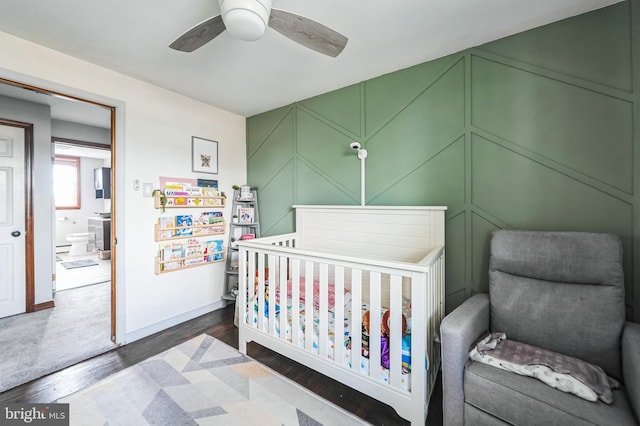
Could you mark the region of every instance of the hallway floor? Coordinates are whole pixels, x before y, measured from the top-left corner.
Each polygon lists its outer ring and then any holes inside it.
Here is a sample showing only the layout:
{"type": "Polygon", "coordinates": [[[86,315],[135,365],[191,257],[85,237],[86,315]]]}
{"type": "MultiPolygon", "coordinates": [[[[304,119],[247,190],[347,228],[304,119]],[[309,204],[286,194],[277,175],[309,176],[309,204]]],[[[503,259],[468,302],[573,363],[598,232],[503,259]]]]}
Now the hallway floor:
{"type": "Polygon", "coordinates": [[[68,256],[68,253],[58,253],[59,259],[56,263],[57,288],[54,294],[55,307],[31,313],[16,315],[0,319],[0,392],[79,362],[110,350],[116,346],[111,342],[111,260],[98,260],[95,253],[84,256],[68,256]],[[98,265],[69,269],[63,268],[61,262],[91,258],[98,265]]]}

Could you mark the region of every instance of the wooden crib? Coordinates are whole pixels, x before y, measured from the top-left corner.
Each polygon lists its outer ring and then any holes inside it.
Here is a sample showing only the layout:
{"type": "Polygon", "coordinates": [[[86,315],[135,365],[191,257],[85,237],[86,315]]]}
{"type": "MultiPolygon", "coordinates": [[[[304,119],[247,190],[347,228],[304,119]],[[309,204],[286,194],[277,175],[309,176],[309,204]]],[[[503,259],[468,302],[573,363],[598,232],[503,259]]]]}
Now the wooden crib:
{"type": "Polygon", "coordinates": [[[417,425],[425,425],[428,404],[440,365],[439,326],[444,313],[444,207],[311,206],[294,206],[296,215],[296,233],[239,241],[239,291],[238,304],[239,350],[246,354],[247,343],[253,341],[301,363],[393,407],[399,415],[417,425]]]}

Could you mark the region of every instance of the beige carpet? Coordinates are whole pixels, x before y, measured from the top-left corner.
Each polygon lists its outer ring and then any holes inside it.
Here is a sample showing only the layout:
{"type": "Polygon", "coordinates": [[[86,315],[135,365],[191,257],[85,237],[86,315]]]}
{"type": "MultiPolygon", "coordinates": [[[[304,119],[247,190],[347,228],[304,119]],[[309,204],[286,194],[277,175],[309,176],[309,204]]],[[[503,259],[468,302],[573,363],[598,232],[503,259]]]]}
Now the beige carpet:
{"type": "Polygon", "coordinates": [[[56,307],[28,314],[22,314],[0,319],[0,392],[14,387],[107,351],[115,348],[110,339],[111,333],[111,286],[109,282],[57,292],[54,299],[56,307]]]}
{"type": "Polygon", "coordinates": [[[167,425],[306,425],[361,425],[367,423],[239,352],[235,349],[210,336],[204,334],[160,354],[117,373],[86,389],[56,401],[70,404],[70,425],[144,425],[148,424],[167,425]]]}

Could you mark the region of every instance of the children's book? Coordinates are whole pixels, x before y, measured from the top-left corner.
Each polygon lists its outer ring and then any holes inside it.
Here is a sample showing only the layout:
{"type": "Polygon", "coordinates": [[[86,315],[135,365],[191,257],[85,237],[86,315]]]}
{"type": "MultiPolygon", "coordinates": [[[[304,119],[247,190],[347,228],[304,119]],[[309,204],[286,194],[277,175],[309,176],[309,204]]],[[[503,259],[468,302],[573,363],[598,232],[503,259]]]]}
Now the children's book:
{"type": "Polygon", "coordinates": [[[241,239],[242,240],[246,240],[255,239],[255,234],[249,233],[244,233],[246,234],[242,234],[241,239]]]}
{"type": "Polygon", "coordinates": [[[218,187],[218,180],[208,179],[204,179],[198,178],[197,181],[197,187],[213,188],[217,189],[218,187]]]}
{"type": "Polygon", "coordinates": [[[164,262],[161,267],[161,270],[166,271],[177,269],[181,268],[183,265],[182,260],[176,260],[174,261],[164,262]]]}
{"type": "Polygon", "coordinates": [[[203,195],[203,191],[201,187],[193,186],[186,186],[184,189],[190,197],[191,196],[201,196],[203,195]]]}
{"type": "Polygon", "coordinates": [[[203,257],[206,246],[197,239],[189,239],[186,244],[185,261],[185,265],[190,265],[205,262],[203,257]]]}
{"type": "MultiPolygon", "coordinates": [[[[219,195],[217,188],[207,187],[203,187],[202,190],[203,196],[208,197],[215,197],[219,195]]],[[[210,201],[216,201],[214,200],[207,200],[210,201]]]]}
{"type": "Polygon", "coordinates": [[[211,240],[206,243],[205,255],[205,259],[207,262],[211,262],[215,261],[222,260],[224,255],[223,250],[223,240],[211,240]]]}
{"type": "Polygon", "coordinates": [[[176,215],[176,225],[179,229],[176,229],[176,236],[189,236],[193,235],[193,219],[192,215],[176,215]]]}
{"type": "Polygon", "coordinates": [[[242,223],[253,223],[254,219],[254,208],[250,207],[240,207],[238,208],[238,212],[239,222],[242,223]]]}
{"type": "Polygon", "coordinates": [[[211,224],[215,223],[222,222],[224,221],[223,217],[223,213],[219,211],[211,211],[209,212],[205,212],[201,213],[201,222],[211,224]]]}
{"type": "Polygon", "coordinates": [[[175,229],[173,229],[175,226],[175,217],[160,217],[158,220],[160,231],[160,239],[168,239],[173,237],[175,229]]]}
{"type": "Polygon", "coordinates": [[[165,261],[175,259],[180,259],[184,257],[184,250],[185,248],[183,244],[177,243],[172,243],[170,244],[161,245],[161,249],[160,254],[161,259],[165,261]]]}

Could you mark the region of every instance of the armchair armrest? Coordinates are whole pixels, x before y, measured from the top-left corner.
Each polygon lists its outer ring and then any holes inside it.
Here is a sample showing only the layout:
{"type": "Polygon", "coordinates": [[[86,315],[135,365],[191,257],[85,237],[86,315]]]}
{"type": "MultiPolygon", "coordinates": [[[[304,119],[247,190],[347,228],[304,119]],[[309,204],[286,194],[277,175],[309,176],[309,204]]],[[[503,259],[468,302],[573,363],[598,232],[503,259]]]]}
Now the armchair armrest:
{"type": "Polygon", "coordinates": [[[623,380],[628,393],[629,399],[631,405],[637,420],[640,421],[640,324],[636,323],[626,322],[623,332],[622,339],[622,358],[623,380]]]}
{"type": "Polygon", "coordinates": [[[489,294],[477,294],[468,299],[443,319],[440,329],[441,333],[442,363],[443,409],[443,421],[446,426],[464,425],[464,393],[463,386],[464,368],[469,359],[470,346],[489,328],[489,294]]]}

